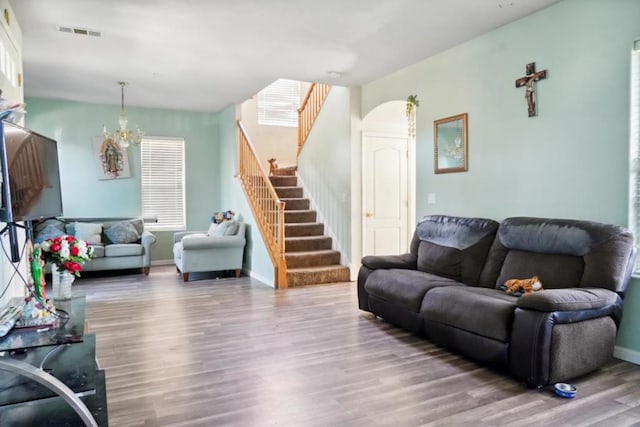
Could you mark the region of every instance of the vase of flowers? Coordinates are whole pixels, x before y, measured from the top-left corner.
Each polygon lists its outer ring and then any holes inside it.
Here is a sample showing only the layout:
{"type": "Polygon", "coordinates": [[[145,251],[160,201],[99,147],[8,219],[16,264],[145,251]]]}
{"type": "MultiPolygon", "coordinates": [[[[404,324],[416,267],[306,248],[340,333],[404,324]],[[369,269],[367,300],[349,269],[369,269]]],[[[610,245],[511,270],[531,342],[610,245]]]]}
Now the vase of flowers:
{"type": "Polygon", "coordinates": [[[70,235],[47,239],[39,245],[42,252],[43,259],[51,264],[53,300],[66,300],[71,299],[72,294],[71,287],[75,278],[80,276],[80,272],[85,262],[91,259],[93,252],[93,248],[88,245],[86,241],[80,240],[70,235]]]}

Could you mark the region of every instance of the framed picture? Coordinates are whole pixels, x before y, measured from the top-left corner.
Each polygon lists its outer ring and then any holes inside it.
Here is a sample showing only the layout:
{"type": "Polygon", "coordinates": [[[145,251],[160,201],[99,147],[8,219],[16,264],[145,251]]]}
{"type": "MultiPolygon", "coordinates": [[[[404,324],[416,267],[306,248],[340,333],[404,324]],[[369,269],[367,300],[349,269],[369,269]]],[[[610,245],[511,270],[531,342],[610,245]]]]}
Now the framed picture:
{"type": "Polygon", "coordinates": [[[456,172],[463,172],[468,170],[468,138],[467,113],[457,115],[445,118],[434,121],[434,153],[435,155],[434,168],[436,174],[456,172]]]}
{"type": "Polygon", "coordinates": [[[127,150],[120,147],[113,139],[100,136],[93,137],[93,144],[94,156],[97,162],[98,179],[103,180],[121,179],[130,177],[130,171],[127,150]]]}

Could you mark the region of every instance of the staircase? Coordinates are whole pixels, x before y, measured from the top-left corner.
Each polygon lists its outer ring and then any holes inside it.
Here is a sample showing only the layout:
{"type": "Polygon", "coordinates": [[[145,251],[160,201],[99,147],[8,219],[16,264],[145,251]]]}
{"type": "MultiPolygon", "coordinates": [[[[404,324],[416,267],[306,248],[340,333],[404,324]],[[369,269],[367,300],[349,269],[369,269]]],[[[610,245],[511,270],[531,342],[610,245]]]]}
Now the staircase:
{"type": "Polygon", "coordinates": [[[285,225],[285,257],[287,269],[287,282],[289,287],[309,285],[314,284],[351,281],[348,267],[340,265],[340,253],[332,249],[332,238],[324,235],[324,224],[316,222],[316,212],[309,209],[310,205],[309,199],[303,197],[303,188],[297,185],[297,178],[294,174],[287,176],[273,176],[269,177],[281,201],[285,203],[284,219],[285,225]]]}

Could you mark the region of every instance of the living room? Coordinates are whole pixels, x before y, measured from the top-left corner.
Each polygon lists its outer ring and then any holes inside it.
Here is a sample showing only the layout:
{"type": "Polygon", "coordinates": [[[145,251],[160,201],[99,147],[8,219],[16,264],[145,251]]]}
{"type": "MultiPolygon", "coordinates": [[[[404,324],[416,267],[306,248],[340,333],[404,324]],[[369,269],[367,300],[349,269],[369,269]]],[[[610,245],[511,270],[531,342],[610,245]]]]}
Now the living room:
{"type": "MultiPolygon", "coordinates": [[[[299,158],[299,168],[327,178],[327,187],[336,190],[333,215],[327,215],[353,272],[357,272],[361,255],[360,138],[351,130],[375,108],[390,101],[404,101],[408,95],[418,94],[416,145],[415,216],[443,214],[501,219],[512,216],[530,216],[584,219],[629,226],[629,108],[630,54],[634,41],[640,39],[640,3],[633,0],[563,0],[528,16],[488,32],[360,86],[338,87],[328,102],[340,109],[340,121],[319,119],[314,138],[325,143],[307,146],[299,158]],[[434,120],[468,112],[469,170],[462,173],[434,174],[434,120]],[[546,78],[535,83],[537,117],[528,117],[524,88],[515,88],[515,80],[525,75],[525,66],[533,61],[538,70],[548,70],[546,78]],[[427,194],[435,194],[435,204],[428,201],[427,194]]],[[[139,216],[140,210],[139,150],[129,150],[133,178],[108,181],[95,180],[95,164],[91,142],[109,118],[113,129],[121,106],[97,103],[29,95],[29,82],[25,73],[26,126],[59,141],[62,187],[72,189],[63,194],[65,215],[75,217],[139,216]]],[[[186,229],[207,229],[212,211],[231,209],[242,214],[247,224],[257,226],[236,178],[237,108],[234,103],[215,113],[127,106],[130,121],[152,136],[181,136],[188,142],[186,153],[186,229]]],[[[625,300],[625,310],[617,340],[616,357],[640,364],[640,292],[638,279],[632,278],[625,300]]],[[[273,267],[260,236],[254,230],[250,263],[245,271],[268,285],[273,279],[273,267]]],[[[172,230],[154,232],[158,239],[153,249],[152,261],[161,262],[171,259],[172,230]]],[[[406,39],[407,44],[419,43],[408,28],[406,39]]],[[[437,18],[424,16],[424,25],[437,18]]]]}

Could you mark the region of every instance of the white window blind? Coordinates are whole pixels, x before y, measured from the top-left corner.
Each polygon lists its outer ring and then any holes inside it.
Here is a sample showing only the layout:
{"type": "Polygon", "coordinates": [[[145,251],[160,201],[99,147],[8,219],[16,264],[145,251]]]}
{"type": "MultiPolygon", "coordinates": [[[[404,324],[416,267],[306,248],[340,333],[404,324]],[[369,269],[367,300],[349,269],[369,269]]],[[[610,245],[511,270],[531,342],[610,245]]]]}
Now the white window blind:
{"type": "Polygon", "coordinates": [[[144,216],[157,216],[158,220],[157,224],[149,224],[151,229],[166,229],[177,230],[186,228],[185,209],[185,156],[184,152],[185,140],[178,138],[150,138],[144,137],[141,144],[142,211],[144,216]]]}
{"type": "Polygon", "coordinates": [[[279,79],[258,93],[257,107],[258,109],[258,124],[263,125],[294,127],[298,127],[298,119],[297,110],[300,104],[300,82],[291,80],[279,79]]]}
{"type": "MultiPolygon", "coordinates": [[[[630,103],[630,176],[629,227],[633,231],[636,241],[636,247],[640,247],[640,138],[640,41],[636,41],[631,56],[631,82],[630,86],[631,90],[630,103]]],[[[639,256],[634,269],[634,273],[640,273],[640,256],[639,256]]]]}

